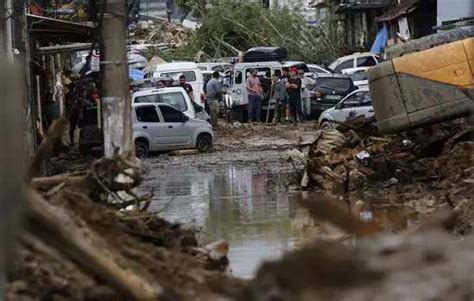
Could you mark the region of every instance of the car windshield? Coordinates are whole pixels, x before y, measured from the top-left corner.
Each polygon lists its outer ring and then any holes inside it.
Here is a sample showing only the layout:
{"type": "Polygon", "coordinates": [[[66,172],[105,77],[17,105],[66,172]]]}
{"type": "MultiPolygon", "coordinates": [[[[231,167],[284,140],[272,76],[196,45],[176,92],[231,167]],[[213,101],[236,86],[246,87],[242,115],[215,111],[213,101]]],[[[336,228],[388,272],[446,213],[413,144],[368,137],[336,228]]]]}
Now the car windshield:
{"type": "Polygon", "coordinates": [[[334,70],[338,65],[340,62],[340,60],[335,60],[335,61],[328,66],[328,67],[330,70],[334,70]]]}
{"type": "Polygon", "coordinates": [[[349,78],[331,78],[327,77],[329,78],[317,78],[316,83],[317,81],[317,87],[323,89],[327,89],[346,93],[351,90],[352,86],[352,80],[349,78]]]}
{"type": "Polygon", "coordinates": [[[183,93],[179,92],[168,92],[166,93],[154,94],[139,96],[135,98],[134,103],[163,103],[168,104],[174,107],[182,112],[186,111],[188,108],[183,93]]]}

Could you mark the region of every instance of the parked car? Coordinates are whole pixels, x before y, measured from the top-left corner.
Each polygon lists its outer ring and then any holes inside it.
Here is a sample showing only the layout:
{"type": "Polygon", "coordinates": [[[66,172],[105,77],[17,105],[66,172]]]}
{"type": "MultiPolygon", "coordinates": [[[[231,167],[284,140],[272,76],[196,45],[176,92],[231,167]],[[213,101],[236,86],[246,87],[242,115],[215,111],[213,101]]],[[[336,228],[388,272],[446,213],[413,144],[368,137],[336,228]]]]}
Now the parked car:
{"type": "Polygon", "coordinates": [[[379,55],[368,52],[363,53],[355,53],[351,55],[338,58],[334,62],[329,65],[329,69],[334,72],[339,73],[343,73],[343,70],[352,68],[363,67],[367,67],[374,66],[381,62],[382,60],[379,55]]]}
{"type": "Polygon", "coordinates": [[[211,125],[207,122],[201,120],[189,118],[186,114],[167,104],[135,103],[132,108],[132,117],[133,135],[137,157],[146,157],[149,152],[174,150],[183,149],[196,149],[200,152],[209,152],[213,151],[214,135],[211,125]]]}
{"type": "Polygon", "coordinates": [[[173,81],[178,82],[180,75],[184,75],[188,83],[192,86],[194,99],[197,102],[199,102],[201,95],[203,91],[203,85],[204,81],[203,78],[202,71],[196,63],[190,62],[175,62],[173,63],[169,63],[157,65],[153,70],[150,70],[146,73],[145,78],[152,78],[156,79],[169,77],[167,78],[173,79],[173,81]]]}
{"type": "Polygon", "coordinates": [[[351,79],[346,76],[338,74],[317,73],[312,76],[315,81],[315,86],[311,88],[311,116],[316,118],[324,111],[332,107],[353,91],[357,89],[351,79]]]}
{"type": "Polygon", "coordinates": [[[344,74],[351,78],[355,86],[358,88],[368,87],[369,83],[368,82],[368,76],[367,71],[369,67],[359,67],[355,68],[352,68],[343,70],[343,74],[344,74]]]}
{"type": "Polygon", "coordinates": [[[322,66],[315,64],[307,64],[308,69],[310,73],[331,73],[331,72],[322,66]]]}
{"type": "Polygon", "coordinates": [[[332,129],[336,122],[340,123],[353,118],[360,115],[365,115],[366,117],[370,117],[374,115],[374,111],[371,102],[370,94],[368,88],[362,88],[351,93],[333,107],[325,111],[320,115],[319,120],[319,125],[320,129],[327,130],[332,129]]]}
{"type": "Polygon", "coordinates": [[[155,88],[138,91],[132,94],[132,104],[139,103],[164,103],[170,105],[174,107],[185,114],[192,119],[197,119],[210,122],[210,118],[209,116],[202,106],[191,100],[189,96],[183,88],[179,86],[175,87],[157,88],[155,88]]]}

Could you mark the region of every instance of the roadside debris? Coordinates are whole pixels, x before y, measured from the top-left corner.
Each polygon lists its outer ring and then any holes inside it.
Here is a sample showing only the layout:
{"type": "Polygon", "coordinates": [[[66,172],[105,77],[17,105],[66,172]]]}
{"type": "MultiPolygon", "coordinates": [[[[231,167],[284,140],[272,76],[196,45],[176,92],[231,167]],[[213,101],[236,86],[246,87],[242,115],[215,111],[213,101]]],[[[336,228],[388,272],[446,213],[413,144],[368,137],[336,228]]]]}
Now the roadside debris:
{"type": "Polygon", "coordinates": [[[129,38],[136,41],[140,43],[148,44],[150,43],[154,44],[163,43],[172,45],[174,47],[179,47],[186,43],[192,33],[191,30],[177,24],[173,23],[166,22],[140,21],[136,28],[132,29],[129,34],[129,38]]]}
{"type": "Polygon", "coordinates": [[[39,148],[44,150],[33,160],[34,164],[30,169],[31,181],[27,194],[28,203],[16,258],[8,274],[7,300],[49,299],[62,300],[121,300],[126,296],[135,300],[178,299],[194,299],[201,295],[212,294],[206,283],[228,268],[227,252],[228,248],[227,242],[221,241],[215,246],[211,245],[204,248],[210,255],[200,259],[194,251],[199,246],[194,232],[167,222],[153,214],[146,212],[152,196],[138,196],[133,189],[141,183],[142,171],[140,165],[122,157],[104,158],[97,160],[87,171],[37,178],[36,167],[49,155],[50,145],[54,144],[56,128],[63,128],[64,124],[59,121],[51,127],[54,131],[50,132],[39,148]],[[122,210],[133,205],[134,210],[122,210]]]}

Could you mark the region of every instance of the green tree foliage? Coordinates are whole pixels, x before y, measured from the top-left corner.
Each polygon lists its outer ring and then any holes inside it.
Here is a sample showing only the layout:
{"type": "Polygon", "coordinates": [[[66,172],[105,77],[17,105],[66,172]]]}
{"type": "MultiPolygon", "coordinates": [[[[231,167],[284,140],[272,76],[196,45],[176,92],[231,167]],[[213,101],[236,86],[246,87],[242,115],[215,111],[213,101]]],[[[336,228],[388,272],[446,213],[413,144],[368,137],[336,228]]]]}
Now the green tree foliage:
{"type": "MultiPolygon", "coordinates": [[[[337,37],[336,31],[331,29],[327,22],[323,21],[314,27],[308,27],[305,22],[303,16],[296,11],[287,9],[265,8],[259,3],[249,3],[245,1],[221,0],[201,11],[201,25],[190,42],[175,54],[192,56],[202,51],[210,58],[214,58],[237,55],[235,49],[243,51],[256,46],[275,46],[287,48],[290,59],[312,62],[323,62],[330,61],[339,56],[339,52],[342,41],[337,37]]],[[[185,4],[191,6],[202,2],[204,0],[178,0],[184,3],[178,2],[181,6],[185,4]]]]}

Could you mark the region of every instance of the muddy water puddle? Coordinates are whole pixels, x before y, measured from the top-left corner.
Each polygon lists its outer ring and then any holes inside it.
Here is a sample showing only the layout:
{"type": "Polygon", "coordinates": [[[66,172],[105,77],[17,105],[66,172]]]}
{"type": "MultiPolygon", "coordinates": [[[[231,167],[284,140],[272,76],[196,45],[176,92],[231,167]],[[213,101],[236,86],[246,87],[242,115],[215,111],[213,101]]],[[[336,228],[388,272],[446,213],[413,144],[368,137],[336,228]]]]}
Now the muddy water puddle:
{"type": "MultiPolygon", "coordinates": [[[[330,225],[314,221],[298,203],[299,198],[310,196],[288,189],[288,184],[295,170],[290,163],[284,162],[282,153],[276,152],[260,152],[256,154],[235,153],[180,157],[163,156],[149,159],[145,163],[148,173],[142,188],[146,190],[154,189],[155,196],[149,210],[155,212],[167,220],[180,223],[188,227],[194,227],[202,230],[206,237],[214,239],[221,238],[227,240],[230,246],[229,257],[233,274],[238,277],[249,278],[253,276],[256,270],[263,261],[279,258],[284,252],[295,249],[311,239],[317,237],[330,239],[345,240],[347,236],[330,225]]],[[[382,220],[387,231],[398,231],[413,223],[413,216],[398,208],[386,208],[373,210],[364,206],[359,209],[360,218],[382,220]]]]}

